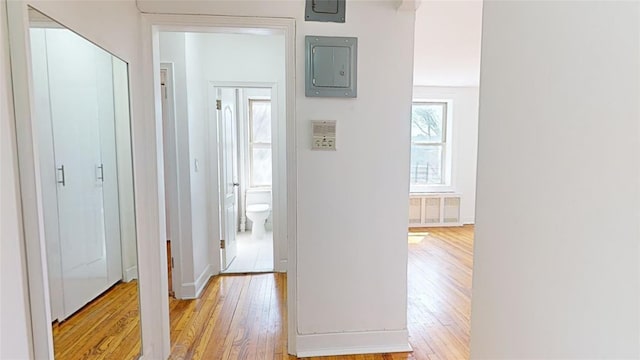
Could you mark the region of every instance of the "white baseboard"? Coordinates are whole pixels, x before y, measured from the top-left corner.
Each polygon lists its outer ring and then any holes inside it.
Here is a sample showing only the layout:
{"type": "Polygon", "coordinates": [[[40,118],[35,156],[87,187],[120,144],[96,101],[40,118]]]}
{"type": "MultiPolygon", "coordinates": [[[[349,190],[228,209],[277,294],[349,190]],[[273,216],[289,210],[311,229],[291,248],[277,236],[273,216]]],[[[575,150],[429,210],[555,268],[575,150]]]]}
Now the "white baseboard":
{"type": "Polygon", "coordinates": [[[380,353],[411,352],[412,349],[408,341],[408,330],[396,330],[394,331],[379,331],[357,332],[322,334],[299,335],[296,337],[297,357],[327,356],[361,354],[380,353]]]}
{"type": "Polygon", "coordinates": [[[125,282],[129,282],[138,278],[138,270],[136,265],[132,266],[125,270],[123,278],[124,283],[125,282]]]}
{"type": "Polygon", "coordinates": [[[465,225],[473,225],[475,222],[475,218],[464,218],[466,219],[462,219],[462,223],[465,225]]]}
{"type": "Polygon", "coordinates": [[[209,279],[213,274],[213,267],[209,264],[204,270],[198,277],[195,282],[182,284],[181,298],[186,300],[187,299],[197,299],[201,294],[209,279]]]}
{"type": "Polygon", "coordinates": [[[288,264],[287,260],[280,260],[277,267],[275,267],[274,271],[282,273],[287,273],[287,268],[288,264]]]}

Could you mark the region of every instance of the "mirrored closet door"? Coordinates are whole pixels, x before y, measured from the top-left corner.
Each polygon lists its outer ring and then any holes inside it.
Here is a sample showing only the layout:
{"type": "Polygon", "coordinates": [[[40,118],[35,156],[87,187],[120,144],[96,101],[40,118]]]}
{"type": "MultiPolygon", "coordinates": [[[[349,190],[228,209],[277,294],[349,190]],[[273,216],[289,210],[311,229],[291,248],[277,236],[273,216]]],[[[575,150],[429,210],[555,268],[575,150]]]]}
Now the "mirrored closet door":
{"type": "Polygon", "coordinates": [[[69,359],[98,357],[118,359],[136,359],[140,351],[140,328],[137,277],[137,265],[132,168],[127,64],[121,60],[34,9],[29,9],[33,115],[36,128],[46,251],[46,268],[48,272],[51,317],[53,329],[55,359],[69,359]]]}

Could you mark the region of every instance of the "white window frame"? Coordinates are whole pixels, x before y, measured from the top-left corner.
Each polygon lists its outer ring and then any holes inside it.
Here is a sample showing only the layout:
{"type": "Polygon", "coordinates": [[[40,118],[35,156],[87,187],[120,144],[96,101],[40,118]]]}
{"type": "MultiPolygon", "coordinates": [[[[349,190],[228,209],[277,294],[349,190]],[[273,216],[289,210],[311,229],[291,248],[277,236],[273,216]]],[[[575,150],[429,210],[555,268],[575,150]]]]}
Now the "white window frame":
{"type": "Polygon", "coordinates": [[[274,106],[270,98],[258,97],[249,97],[247,103],[248,126],[247,131],[247,155],[249,159],[248,180],[249,178],[249,188],[267,188],[272,186],[272,183],[268,184],[255,184],[253,176],[253,148],[264,149],[270,149],[272,154],[272,166],[273,164],[273,153],[272,142],[253,142],[253,110],[252,103],[257,102],[267,102],[274,106]]]}
{"type": "MultiPolygon", "coordinates": [[[[444,110],[443,129],[444,136],[442,142],[426,142],[418,144],[428,146],[433,145],[442,146],[442,176],[443,180],[441,184],[416,184],[410,183],[410,193],[424,193],[447,192],[455,191],[453,183],[453,169],[455,165],[453,162],[452,140],[454,131],[452,117],[453,119],[453,101],[449,99],[413,99],[411,106],[413,111],[413,105],[444,104],[445,108],[444,110]]],[[[412,140],[410,145],[414,145],[412,140]]]]}

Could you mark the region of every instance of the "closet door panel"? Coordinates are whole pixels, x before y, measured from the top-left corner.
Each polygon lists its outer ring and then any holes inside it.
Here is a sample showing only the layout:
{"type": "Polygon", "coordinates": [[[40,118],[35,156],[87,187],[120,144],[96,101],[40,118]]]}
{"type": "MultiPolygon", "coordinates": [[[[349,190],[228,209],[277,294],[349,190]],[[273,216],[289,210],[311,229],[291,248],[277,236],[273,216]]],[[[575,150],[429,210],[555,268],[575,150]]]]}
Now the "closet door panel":
{"type": "Polygon", "coordinates": [[[120,215],[116,145],[116,140],[114,94],[113,63],[112,56],[105,51],[97,50],[95,56],[97,83],[99,130],[100,134],[102,166],[101,173],[103,180],[104,215],[105,237],[105,246],[107,258],[108,283],[111,285],[122,279],[123,270],[122,263],[120,215]]]}
{"type": "Polygon", "coordinates": [[[63,296],[58,222],[58,211],[56,175],[56,165],[55,161],[49,95],[49,87],[45,29],[30,29],[31,46],[34,105],[34,116],[37,126],[38,151],[40,175],[40,183],[42,191],[42,205],[43,209],[47,264],[50,297],[51,315],[54,321],[63,315],[63,296]]]}
{"type": "Polygon", "coordinates": [[[65,317],[70,315],[103,291],[108,287],[103,205],[102,183],[99,167],[101,163],[99,126],[97,98],[97,78],[94,60],[95,51],[92,45],[68,31],[50,28],[47,32],[47,45],[49,68],[49,79],[54,145],[58,170],[58,204],[65,317]]]}

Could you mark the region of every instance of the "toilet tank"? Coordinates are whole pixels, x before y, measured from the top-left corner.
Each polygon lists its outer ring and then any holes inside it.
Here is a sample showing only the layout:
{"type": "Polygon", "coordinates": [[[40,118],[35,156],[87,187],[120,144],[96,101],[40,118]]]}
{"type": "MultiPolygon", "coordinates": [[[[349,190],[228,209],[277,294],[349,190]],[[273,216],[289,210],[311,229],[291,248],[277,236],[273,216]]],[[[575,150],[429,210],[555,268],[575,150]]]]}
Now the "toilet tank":
{"type": "Polygon", "coordinates": [[[259,204],[268,204],[272,208],[271,188],[253,188],[247,190],[246,195],[246,205],[259,204]]]}

